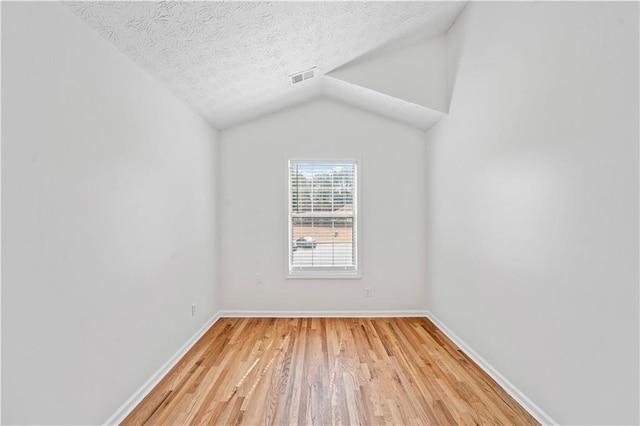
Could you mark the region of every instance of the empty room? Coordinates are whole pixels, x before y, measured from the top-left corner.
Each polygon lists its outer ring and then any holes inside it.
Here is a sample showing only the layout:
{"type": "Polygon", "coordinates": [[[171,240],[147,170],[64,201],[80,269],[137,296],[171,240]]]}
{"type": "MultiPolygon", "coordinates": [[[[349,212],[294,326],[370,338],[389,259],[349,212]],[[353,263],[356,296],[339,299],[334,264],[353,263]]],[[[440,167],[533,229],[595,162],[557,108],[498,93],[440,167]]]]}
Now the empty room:
{"type": "Polygon", "coordinates": [[[189,424],[296,425],[640,425],[639,158],[639,2],[275,1],[1,2],[1,425],[185,425],[189,424]]]}

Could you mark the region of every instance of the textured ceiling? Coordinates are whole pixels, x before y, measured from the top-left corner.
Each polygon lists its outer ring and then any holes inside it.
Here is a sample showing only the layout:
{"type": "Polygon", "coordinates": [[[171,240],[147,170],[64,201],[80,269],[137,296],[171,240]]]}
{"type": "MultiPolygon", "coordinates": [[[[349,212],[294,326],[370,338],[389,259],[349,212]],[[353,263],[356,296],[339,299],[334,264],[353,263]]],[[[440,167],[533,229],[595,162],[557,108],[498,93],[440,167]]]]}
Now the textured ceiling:
{"type": "Polygon", "coordinates": [[[412,40],[440,34],[448,29],[464,5],[458,2],[173,2],[82,1],[65,4],[99,33],[207,119],[211,124],[220,129],[317,97],[325,95],[424,128],[426,121],[415,118],[427,114],[416,106],[345,84],[337,83],[324,74],[370,52],[412,40]],[[316,66],[316,78],[294,85],[289,82],[288,75],[316,66]]]}

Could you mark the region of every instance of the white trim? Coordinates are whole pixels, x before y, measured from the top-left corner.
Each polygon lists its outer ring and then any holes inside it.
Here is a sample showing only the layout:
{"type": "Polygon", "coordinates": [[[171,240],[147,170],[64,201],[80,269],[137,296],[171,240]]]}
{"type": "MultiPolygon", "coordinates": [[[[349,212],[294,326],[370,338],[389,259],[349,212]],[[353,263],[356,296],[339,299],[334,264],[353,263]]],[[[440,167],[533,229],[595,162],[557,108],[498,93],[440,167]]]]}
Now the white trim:
{"type": "Polygon", "coordinates": [[[539,422],[544,425],[559,425],[556,421],[533,402],[522,392],[481,356],[477,353],[465,342],[435,316],[430,311],[426,311],[426,317],[430,320],[456,345],[493,379],[515,400],[539,422]]]}
{"type": "Polygon", "coordinates": [[[363,318],[386,317],[423,317],[427,316],[427,311],[417,310],[381,311],[246,311],[242,310],[236,311],[220,311],[220,317],[258,317],[273,318],[277,317],[292,318],[320,317],[341,318],[363,318]]]}
{"type": "Polygon", "coordinates": [[[167,362],[163,365],[104,423],[104,425],[119,425],[133,410],[169,372],[195,344],[210,328],[217,320],[221,318],[220,312],[217,312],[180,348],[170,358],[167,362]]]}
{"type": "Polygon", "coordinates": [[[348,272],[340,273],[336,271],[327,272],[319,271],[300,271],[292,273],[285,276],[285,279],[289,279],[294,280],[298,279],[307,280],[325,279],[330,280],[340,280],[342,279],[347,280],[358,279],[362,279],[361,273],[355,272],[348,272]]]}

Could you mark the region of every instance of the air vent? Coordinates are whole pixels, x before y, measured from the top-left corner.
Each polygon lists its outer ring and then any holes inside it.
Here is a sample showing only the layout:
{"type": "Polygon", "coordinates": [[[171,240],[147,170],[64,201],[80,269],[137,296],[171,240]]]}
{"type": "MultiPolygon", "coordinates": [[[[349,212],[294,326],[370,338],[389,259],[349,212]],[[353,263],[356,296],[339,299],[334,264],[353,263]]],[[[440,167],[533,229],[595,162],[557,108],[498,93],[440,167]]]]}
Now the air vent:
{"type": "Polygon", "coordinates": [[[290,76],[291,82],[293,84],[295,84],[301,82],[310,78],[314,77],[315,73],[315,67],[312,68],[301,72],[299,72],[294,74],[290,76]]]}

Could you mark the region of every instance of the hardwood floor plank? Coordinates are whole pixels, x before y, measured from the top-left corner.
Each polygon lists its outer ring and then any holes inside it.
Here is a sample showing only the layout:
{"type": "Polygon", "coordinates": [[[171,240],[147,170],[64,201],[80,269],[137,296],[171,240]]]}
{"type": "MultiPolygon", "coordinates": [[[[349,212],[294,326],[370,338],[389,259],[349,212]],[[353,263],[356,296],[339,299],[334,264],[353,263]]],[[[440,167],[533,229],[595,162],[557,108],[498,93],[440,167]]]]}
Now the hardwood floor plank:
{"type": "Polygon", "coordinates": [[[467,425],[472,424],[537,425],[537,421],[426,318],[222,318],[210,329],[126,418],[122,425],[203,425],[207,424],[228,425],[357,425],[467,425]]]}

